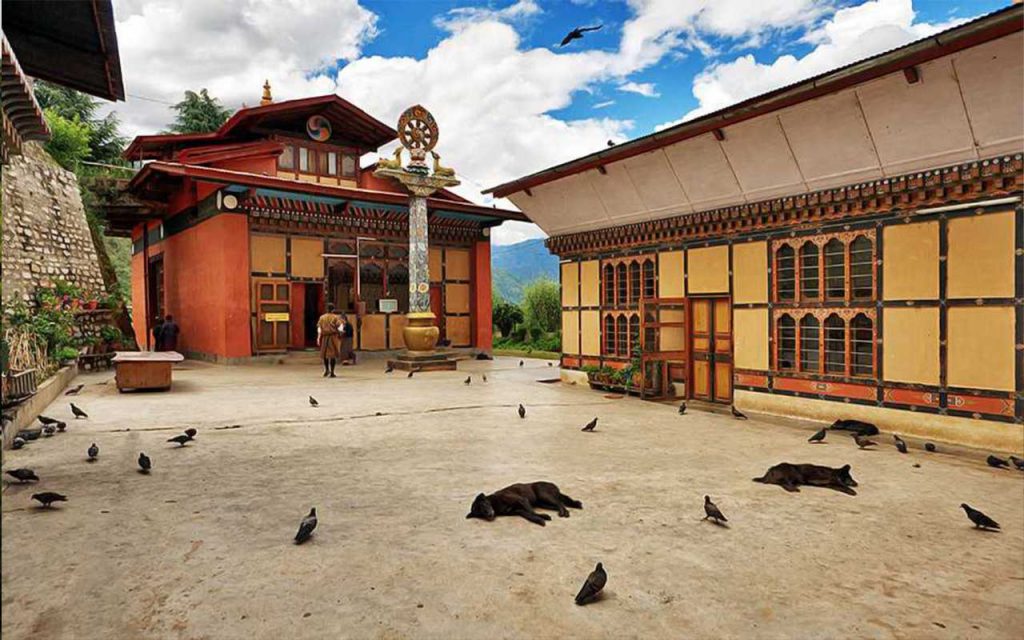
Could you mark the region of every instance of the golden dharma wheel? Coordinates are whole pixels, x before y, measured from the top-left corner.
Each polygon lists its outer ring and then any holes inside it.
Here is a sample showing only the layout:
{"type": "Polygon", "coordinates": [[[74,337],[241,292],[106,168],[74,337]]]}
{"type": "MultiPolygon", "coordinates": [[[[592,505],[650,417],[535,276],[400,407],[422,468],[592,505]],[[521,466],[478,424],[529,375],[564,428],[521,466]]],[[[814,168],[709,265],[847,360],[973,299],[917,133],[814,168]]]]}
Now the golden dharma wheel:
{"type": "Polygon", "coordinates": [[[437,125],[432,114],[420,105],[416,105],[404,111],[399,118],[398,127],[399,138],[403,146],[410,150],[421,150],[425,152],[430,151],[436,145],[439,133],[437,125]]]}

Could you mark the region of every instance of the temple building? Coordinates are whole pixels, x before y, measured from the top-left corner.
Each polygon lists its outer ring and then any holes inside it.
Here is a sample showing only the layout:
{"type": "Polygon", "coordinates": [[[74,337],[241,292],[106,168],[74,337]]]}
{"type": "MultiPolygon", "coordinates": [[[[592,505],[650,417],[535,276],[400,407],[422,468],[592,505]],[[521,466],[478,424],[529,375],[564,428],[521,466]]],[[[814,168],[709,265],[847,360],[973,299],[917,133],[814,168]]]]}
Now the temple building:
{"type": "MultiPolygon", "coordinates": [[[[401,349],[409,297],[408,193],[397,182],[373,176],[374,165],[360,167],[360,157],[396,140],[396,131],[335,94],[274,103],[267,84],[260,106],[241,109],[214,133],[138,136],[124,152],[129,160],[146,162],[125,188],[134,201],[106,209],[111,231],[133,239],[132,279],[133,319],[139,343],[153,345],[151,330],[156,319],[172,313],[181,327],[179,350],[192,357],[229,362],[316,345],[316,321],[329,301],[355,321],[355,346],[362,350],[401,349]]],[[[443,189],[428,199],[430,304],[445,344],[489,352],[492,339],[490,256],[490,229],[506,220],[526,220],[521,213],[477,205],[443,189]]]]}
{"type": "Polygon", "coordinates": [[[1017,4],[925,39],[751,99],[719,111],[495,187],[492,194],[508,198],[549,235],[548,248],[561,258],[563,378],[600,380],[601,369],[635,366],[634,389],[650,398],[692,398],[761,412],[826,420],[860,418],[886,428],[943,440],[1019,450],[1024,434],[1024,225],[1020,198],[1024,181],[1024,47],[1022,7],[1017,4]]]}

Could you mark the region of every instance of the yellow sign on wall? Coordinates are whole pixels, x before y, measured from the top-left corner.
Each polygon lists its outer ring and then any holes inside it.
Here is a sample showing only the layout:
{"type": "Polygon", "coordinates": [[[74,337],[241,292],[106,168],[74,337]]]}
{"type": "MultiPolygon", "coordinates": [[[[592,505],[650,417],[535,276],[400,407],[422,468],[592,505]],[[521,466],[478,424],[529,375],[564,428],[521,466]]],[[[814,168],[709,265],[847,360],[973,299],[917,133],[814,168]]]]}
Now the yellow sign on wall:
{"type": "Polygon", "coordinates": [[[288,312],[275,312],[273,313],[265,313],[263,316],[263,320],[267,322],[278,322],[287,321],[291,318],[288,312]]]}

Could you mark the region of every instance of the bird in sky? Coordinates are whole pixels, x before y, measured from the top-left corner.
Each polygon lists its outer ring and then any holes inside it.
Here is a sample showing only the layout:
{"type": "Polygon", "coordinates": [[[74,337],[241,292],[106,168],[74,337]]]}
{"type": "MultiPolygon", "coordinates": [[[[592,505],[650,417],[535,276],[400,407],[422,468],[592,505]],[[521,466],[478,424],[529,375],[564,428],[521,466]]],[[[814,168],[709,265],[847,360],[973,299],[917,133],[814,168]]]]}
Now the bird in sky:
{"type": "Polygon", "coordinates": [[[595,600],[606,584],[607,580],[607,574],[603,567],[602,563],[598,562],[594,570],[588,576],[585,582],[575,598],[576,605],[584,605],[595,600]]]}
{"type": "Polygon", "coordinates": [[[89,461],[95,461],[97,458],[99,453],[99,449],[96,443],[92,443],[90,447],[88,448],[87,453],[89,461]]]}
{"type": "Polygon", "coordinates": [[[317,525],[317,519],[316,508],[311,508],[309,514],[302,519],[294,540],[295,544],[301,544],[309,539],[317,525]]]}
{"type": "Polygon", "coordinates": [[[581,431],[588,432],[593,432],[596,427],[599,419],[595,417],[582,428],[581,431]]]}
{"type": "Polygon", "coordinates": [[[1000,529],[1000,525],[991,518],[982,512],[971,507],[965,503],[960,504],[967,516],[975,526],[976,528],[985,529],[1000,529]]]}
{"type": "Polygon", "coordinates": [[[823,428],[811,436],[808,440],[808,442],[813,443],[817,443],[822,442],[825,440],[827,433],[827,429],[823,428]]]}
{"type": "Polygon", "coordinates": [[[150,458],[144,453],[140,452],[138,460],[138,464],[140,469],[143,473],[149,473],[152,467],[152,463],[150,458]]]}
{"type": "Polygon", "coordinates": [[[76,419],[81,418],[89,418],[88,414],[74,404],[74,403],[70,403],[70,407],[72,412],[76,419]]]}
{"type": "Polygon", "coordinates": [[[518,409],[518,414],[521,419],[525,419],[527,412],[525,407],[521,404],[519,404],[518,409]]]}
{"type": "Polygon", "coordinates": [[[53,492],[43,492],[41,493],[32,494],[31,498],[41,503],[44,507],[49,508],[53,502],[67,502],[67,497],[61,494],[53,492]]]}
{"type": "Polygon", "coordinates": [[[312,396],[310,395],[308,398],[309,404],[313,407],[318,407],[319,405],[318,401],[312,396]]]}
{"type": "Polygon", "coordinates": [[[727,522],[727,518],[722,513],[718,507],[712,502],[709,496],[705,495],[704,500],[705,520],[710,518],[716,522],[716,523],[727,522]]]}
{"type": "Polygon", "coordinates": [[[559,46],[563,47],[575,40],[583,38],[583,34],[587,32],[596,31],[601,29],[603,25],[598,25],[591,27],[579,27],[575,28],[564,37],[559,46]]]}
{"type": "Polygon", "coordinates": [[[32,469],[24,468],[16,468],[18,469],[8,470],[6,473],[16,479],[21,483],[32,481],[38,482],[39,478],[32,469]]]}
{"type": "Polygon", "coordinates": [[[744,420],[748,419],[746,415],[741,412],[733,406],[730,407],[733,417],[737,419],[744,420]]]}

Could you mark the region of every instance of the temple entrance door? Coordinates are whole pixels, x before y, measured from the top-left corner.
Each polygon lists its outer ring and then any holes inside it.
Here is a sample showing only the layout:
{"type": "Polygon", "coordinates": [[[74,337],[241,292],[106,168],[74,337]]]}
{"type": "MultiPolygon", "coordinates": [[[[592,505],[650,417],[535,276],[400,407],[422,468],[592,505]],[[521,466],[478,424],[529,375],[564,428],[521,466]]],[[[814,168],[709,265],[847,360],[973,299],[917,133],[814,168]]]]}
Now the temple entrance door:
{"type": "Polygon", "coordinates": [[[278,351],[285,351],[290,341],[290,285],[286,279],[255,279],[253,282],[254,292],[253,296],[256,313],[255,324],[256,353],[278,351]]]}
{"type": "Polygon", "coordinates": [[[435,315],[434,324],[439,327],[439,341],[445,340],[445,329],[443,319],[442,292],[440,284],[432,284],[429,291],[430,299],[430,311],[435,315]]]}
{"type": "Polygon", "coordinates": [[[730,403],[732,398],[732,351],[731,306],[728,298],[689,298],[690,316],[690,349],[692,356],[692,385],[688,385],[690,397],[711,402],[730,403]]]}
{"type": "Polygon", "coordinates": [[[326,310],[321,308],[323,285],[307,283],[304,288],[303,326],[304,334],[304,345],[307,347],[316,347],[316,342],[317,322],[320,315],[326,310]]]}

